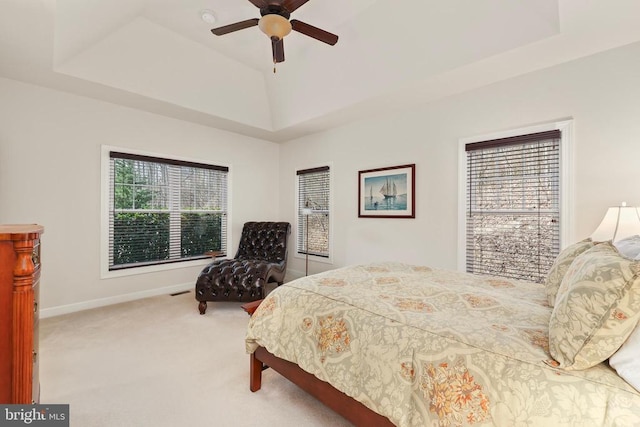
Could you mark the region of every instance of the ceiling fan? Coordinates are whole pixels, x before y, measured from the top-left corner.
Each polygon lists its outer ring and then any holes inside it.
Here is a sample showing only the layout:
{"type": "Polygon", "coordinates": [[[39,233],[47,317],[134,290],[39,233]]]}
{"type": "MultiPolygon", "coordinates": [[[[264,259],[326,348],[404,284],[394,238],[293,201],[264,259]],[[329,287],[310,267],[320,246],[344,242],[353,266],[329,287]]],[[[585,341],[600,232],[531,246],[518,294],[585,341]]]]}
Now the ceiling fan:
{"type": "Polygon", "coordinates": [[[274,65],[285,60],[283,38],[294,30],[310,37],[331,45],[335,45],[338,40],[338,36],[316,27],[295,19],[289,20],[290,14],[310,0],[248,0],[254,5],[260,9],[261,19],[255,18],[212,29],[212,33],[219,36],[254,26],[258,26],[271,40],[274,65]]]}

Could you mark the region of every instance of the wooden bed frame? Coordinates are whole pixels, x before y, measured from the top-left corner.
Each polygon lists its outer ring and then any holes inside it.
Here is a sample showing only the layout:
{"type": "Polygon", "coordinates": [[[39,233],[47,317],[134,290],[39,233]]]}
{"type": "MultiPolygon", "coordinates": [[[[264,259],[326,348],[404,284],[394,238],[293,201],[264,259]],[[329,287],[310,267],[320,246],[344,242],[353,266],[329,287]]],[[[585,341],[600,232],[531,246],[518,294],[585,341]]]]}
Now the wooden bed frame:
{"type": "Polygon", "coordinates": [[[264,347],[260,347],[250,355],[250,391],[255,392],[261,388],[263,370],[270,367],[313,396],[328,407],[352,423],[357,426],[394,426],[389,419],[373,411],[354,399],[348,396],[327,383],[308,373],[295,364],[277,357],[269,352],[264,347]]]}

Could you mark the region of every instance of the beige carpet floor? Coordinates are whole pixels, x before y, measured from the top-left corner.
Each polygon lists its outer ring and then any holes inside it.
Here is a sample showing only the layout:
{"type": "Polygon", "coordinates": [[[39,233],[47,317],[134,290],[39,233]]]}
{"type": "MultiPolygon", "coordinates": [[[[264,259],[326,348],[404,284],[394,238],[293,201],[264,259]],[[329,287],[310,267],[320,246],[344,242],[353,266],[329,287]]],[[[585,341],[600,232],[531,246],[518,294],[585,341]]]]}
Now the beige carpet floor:
{"type": "Polygon", "coordinates": [[[175,296],[161,296],[40,320],[40,367],[41,403],[70,403],[71,427],[250,426],[350,426],[348,422],[272,370],[264,370],[262,389],[254,394],[249,391],[249,356],[245,353],[244,340],[248,317],[238,303],[209,303],[209,309],[204,316],[199,315],[193,292],[175,296]]]}

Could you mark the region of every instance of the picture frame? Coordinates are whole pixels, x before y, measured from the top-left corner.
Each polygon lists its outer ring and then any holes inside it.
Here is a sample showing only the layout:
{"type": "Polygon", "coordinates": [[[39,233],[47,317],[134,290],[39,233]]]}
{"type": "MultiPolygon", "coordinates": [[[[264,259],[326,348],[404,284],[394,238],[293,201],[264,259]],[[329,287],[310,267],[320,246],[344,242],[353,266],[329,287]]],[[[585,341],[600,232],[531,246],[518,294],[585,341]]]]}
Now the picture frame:
{"type": "Polygon", "coordinates": [[[358,198],[359,207],[358,212],[358,218],[415,218],[415,164],[404,165],[359,171],[358,198]]]}

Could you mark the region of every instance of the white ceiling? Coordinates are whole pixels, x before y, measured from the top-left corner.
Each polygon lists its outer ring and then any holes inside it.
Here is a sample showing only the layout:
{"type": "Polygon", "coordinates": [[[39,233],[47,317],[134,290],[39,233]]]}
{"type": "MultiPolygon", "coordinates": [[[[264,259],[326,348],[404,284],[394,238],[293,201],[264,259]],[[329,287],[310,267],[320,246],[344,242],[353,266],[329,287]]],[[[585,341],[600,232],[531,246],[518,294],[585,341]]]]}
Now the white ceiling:
{"type": "Polygon", "coordinates": [[[640,40],[640,1],[634,0],[425,0],[311,0],[292,14],[294,18],[337,34],[341,39],[332,47],[294,31],[284,39],[286,61],[273,73],[270,40],[255,27],[218,37],[211,34],[210,28],[261,16],[258,9],[247,0],[0,0],[0,76],[20,80],[269,140],[280,142],[372,115],[430,101],[640,40]],[[211,26],[199,18],[203,9],[213,10],[218,21],[211,26]]]}

